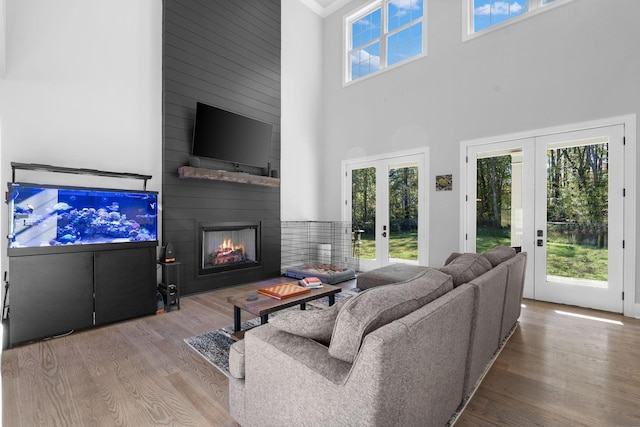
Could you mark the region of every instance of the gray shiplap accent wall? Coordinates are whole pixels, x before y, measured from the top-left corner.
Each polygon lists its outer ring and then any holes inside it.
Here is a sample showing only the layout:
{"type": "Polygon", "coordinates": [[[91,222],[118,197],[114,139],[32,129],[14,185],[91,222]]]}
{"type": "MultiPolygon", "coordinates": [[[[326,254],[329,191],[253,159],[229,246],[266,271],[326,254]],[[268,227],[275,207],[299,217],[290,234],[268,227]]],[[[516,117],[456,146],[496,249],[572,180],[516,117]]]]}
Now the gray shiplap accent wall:
{"type": "MultiPolygon", "coordinates": [[[[189,294],[270,277],[280,274],[280,189],[243,184],[177,178],[177,168],[189,163],[195,108],[198,101],[273,124],[273,130],[269,158],[272,169],[280,170],[280,0],[164,0],[163,39],[163,245],[171,241],[181,265],[182,294],[189,294]],[[200,223],[260,221],[262,226],[262,266],[198,277],[199,255],[197,230],[200,223]]],[[[201,166],[228,170],[228,165],[201,158],[201,166]]]]}

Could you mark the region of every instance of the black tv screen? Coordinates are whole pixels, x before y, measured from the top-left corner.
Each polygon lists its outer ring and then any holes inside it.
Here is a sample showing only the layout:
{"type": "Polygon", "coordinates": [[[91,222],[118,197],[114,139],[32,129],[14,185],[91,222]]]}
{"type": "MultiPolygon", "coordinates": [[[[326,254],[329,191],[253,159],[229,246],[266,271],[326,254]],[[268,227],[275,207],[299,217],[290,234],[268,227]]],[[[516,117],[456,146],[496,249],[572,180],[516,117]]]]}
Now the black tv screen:
{"type": "Polygon", "coordinates": [[[272,133],[272,125],[264,122],[214,107],[203,103],[199,102],[197,104],[192,146],[192,155],[198,157],[204,157],[248,166],[261,167],[267,167],[268,157],[272,133]]]}

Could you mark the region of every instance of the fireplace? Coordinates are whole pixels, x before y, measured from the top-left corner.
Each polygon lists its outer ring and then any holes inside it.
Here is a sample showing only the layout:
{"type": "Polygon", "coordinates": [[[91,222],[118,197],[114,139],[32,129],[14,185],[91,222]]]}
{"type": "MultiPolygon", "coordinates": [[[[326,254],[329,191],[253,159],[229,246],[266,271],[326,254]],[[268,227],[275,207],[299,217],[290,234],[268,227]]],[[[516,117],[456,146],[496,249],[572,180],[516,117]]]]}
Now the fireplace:
{"type": "Polygon", "coordinates": [[[251,267],[260,266],[260,223],[219,223],[215,224],[201,224],[200,229],[200,267],[199,274],[203,275],[225,271],[251,267]]]}

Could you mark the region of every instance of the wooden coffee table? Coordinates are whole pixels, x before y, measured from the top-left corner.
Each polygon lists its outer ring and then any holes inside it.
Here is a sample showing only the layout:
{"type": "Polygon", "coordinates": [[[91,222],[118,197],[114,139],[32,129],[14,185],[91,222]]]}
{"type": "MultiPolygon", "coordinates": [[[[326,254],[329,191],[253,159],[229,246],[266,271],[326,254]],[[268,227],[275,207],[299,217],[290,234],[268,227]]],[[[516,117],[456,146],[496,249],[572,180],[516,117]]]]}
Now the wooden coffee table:
{"type": "MultiPolygon", "coordinates": [[[[301,310],[305,310],[307,302],[328,296],[330,306],[335,303],[335,294],[339,293],[342,289],[336,286],[324,284],[322,288],[312,289],[308,293],[280,300],[258,293],[256,288],[256,290],[228,297],[226,300],[234,305],[234,332],[238,333],[241,329],[241,310],[244,310],[256,316],[259,316],[262,324],[268,323],[268,314],[296,305],[300,305],[301,310]],[[250,301],[246,299],[251,295],[257,295],[258,299],[250,301]]],[[[296,283],[296,281],[285,281],[282,282],[296,283]]]]}

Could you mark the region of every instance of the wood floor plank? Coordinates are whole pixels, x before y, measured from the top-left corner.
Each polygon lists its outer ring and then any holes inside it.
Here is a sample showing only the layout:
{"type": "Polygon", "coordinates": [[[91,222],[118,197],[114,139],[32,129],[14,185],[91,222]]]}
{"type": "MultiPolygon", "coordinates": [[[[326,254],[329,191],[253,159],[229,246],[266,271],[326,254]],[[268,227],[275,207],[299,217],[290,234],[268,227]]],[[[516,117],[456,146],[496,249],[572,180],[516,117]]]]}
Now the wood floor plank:
{"type": "MultiPolygon", "coordinates": [[[[228,413],[228,379],[184,342],[185,338],[232,324],[233,308],[227,301],[228,296],[256,289],[265,283],[251,283],[181,298],[181,310],[145,317],[76,333],[61,338],[24,345],[2,352],[3,426],[22,427],[63,425],[76,426],[101,426],[108,425],[141,426],[169,425],[184,426],[237,426],[228,413]]],[[[526,300],[518,328],[497,359],[457,422],[455,427],[530,426],[585,426],[640,425],[640,321],[609,313],[526,300]],[[587,317],[568,316],[564,312],[587,317]]],[[[243,321],[251,318],[250,314],[243,314],[243,321]]],[[[345,288],[353,287],[353,282],[347,282],[345,288]]]]}
{"type": "Polygon", "coordinates": [[[615,314],[532,301],[525,301],[519,327],[503,350],[455,426],[493,425],[542,426],[593,426],[640,425],[639,395],[640,387],[636,372],[640,365],[639,352],[640,321],[615,314]],[[589,318],[569,316],[557,312],[564,312],[589,318]]]}
{"type": "Polygon", "coordinates": [[[66,425],[92,425],[99,426],[113,421],[106,406],[99,401],[95,401],[91,398],[96,394],[97,389],[92,381],[79,381],[80,378],[89,378],[89,373],[85,364],[81,362],[81,343],[76,340],[65,339],[51,340],[41,347],[42,351],[42,357],[41,361],[46,380],[46,386],[51,404],[50,408],[47,412],[51,421],[48,426],[57,420],[70,420],[66,425]]]}

